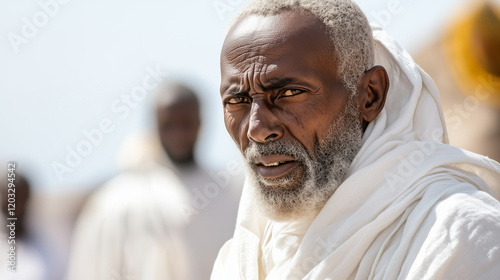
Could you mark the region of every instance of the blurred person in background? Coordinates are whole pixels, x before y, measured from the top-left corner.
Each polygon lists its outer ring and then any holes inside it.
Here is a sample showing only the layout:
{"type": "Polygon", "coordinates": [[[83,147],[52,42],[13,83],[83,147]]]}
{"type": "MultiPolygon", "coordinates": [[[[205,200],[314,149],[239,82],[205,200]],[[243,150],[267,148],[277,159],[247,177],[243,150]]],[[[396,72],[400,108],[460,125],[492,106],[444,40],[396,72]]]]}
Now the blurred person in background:
{"type": "Polygon", "coordinates": [[[187,224],[183,232],[187,245],[190,271],[193,279],[209,279],[219,249],[232,235],[235,227],[241,178],[236,177],[243,169],[239,166],[232,170],[218,171],[206,170],[195,162],[195,148],[201,124],[200,103],[198,96],[191,88],[179,82],[171,81],[165,83],[158,92],[154,106],[154,111],[156,122],[156,132],[139,134],[130,138],[123,147],[120,160],[123,168],[131,170],[147,168],[161,167],[173,171],[180,180],[190,196],[190,201],[184,208],[183,216],[187,224]]]}
{"type": "Polygon", "coordinates": [[[415,60],[435,81],[439,89],[451,144],[488,156],[500,162],[500,0],[482,0],[480,1],[470,1],[451,21],[445,32],[437,40],[421,51],[415,56],[415,60]]]}
{"type": "Polygon", "coordinates": [[[68,280],[88,279],[103,280],[139,279],[152,280],[189,279],[186,254],[181,230],[184,222],[180,214],[188,198],[176,176],[167,170],[153,169],[128,171],[117,176],[95,192],[86,204],[78,220],[74,234],[71,259],[68,269],[68,280]]]}
{"type": "Polygon", "coordinates": [[[1,175],[0,191],[1,219],[6,222],[7,226],[2,226],[0,232],[1,239],[0,243],[0,247],[2,255],[0,259],[0,279],[11,280],[30,280],[47,279],[47,264],[44,263],[42,253],[34,241],[35,237],[26,219],[29,208],[31,189],[30,183],[24,175],[14,172],[14,176],[9,177],[13,181],[8,181],[7,174],[1,175]],[[15,262],[15,272],[8,271],[8,267],[12,265],[9,261],[14,250],[15,262]],[[7,218],[17,218],[15,221],[7,220],[7,218]],[[13,203],[9,203],[8,198],[13,198],[13,203]],[[9,183],[13,184],[9,188],[9,183]],[[12,223],[13,227],[8,227],[12,223]],[[15,250],[10,249],[15,246],[15,250]]]}

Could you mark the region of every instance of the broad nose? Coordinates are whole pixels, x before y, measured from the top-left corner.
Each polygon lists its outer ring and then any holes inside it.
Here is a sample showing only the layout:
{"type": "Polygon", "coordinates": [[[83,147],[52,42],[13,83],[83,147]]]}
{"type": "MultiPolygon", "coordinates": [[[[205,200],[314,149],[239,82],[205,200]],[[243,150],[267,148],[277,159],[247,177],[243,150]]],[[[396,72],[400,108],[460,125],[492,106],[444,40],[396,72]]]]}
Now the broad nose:
{"type": "Polygon", "coordinates": [[[268,105],[263,100],[259,100],[253,99],[252,105],[250,113],[249,124],[247,135],[248,139],[260,143],[264,143],[270,141],[277,140],[283,137],[284,130],[282,125],[280,121],[272,111],[270,110],[268,105]]]}

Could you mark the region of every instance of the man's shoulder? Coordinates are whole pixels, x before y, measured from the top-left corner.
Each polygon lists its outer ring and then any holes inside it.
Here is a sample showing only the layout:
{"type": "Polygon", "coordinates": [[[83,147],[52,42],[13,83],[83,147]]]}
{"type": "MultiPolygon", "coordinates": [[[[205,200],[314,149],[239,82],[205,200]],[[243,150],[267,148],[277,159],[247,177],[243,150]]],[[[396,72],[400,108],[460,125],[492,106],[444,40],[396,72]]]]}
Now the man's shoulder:
{"type": "Polygon", "coordinates": [[[452,217],[456,219],[464,219],[468,222],[476,222],[484,220],[488,221],[491,219],[496,222],[500,222],[500,202],[487,193],[476,189],[472,186],[464,183],[458,183],[462,186],[458,186],[455,190],[451,190],[448,192],[442,198],[437,201],[435,209],[436,217],[439,218],[448,218],[452,217]]]}
{"type": "MultiPolygon", "coordinates": [[[[423,198],[418,204],[424,204],[434,199],[433,207],[427,207],[426,218],[419,226],[419,232],[415,240],[420,239],[418,252],[412,264],[407,279],[495,279],[490,277],[494,275],[500,275],[500,202],[488,194],[478,190],[466,183],[448,182],[427,191],[423,198]],[[439,188],[451,188],[446,191],[439,192],[439,188]]],[[[417,205],[415,211],[424,208],[417,205]]],[[[419,219],[410,219],[413,223],[419,219]]]]}
{"type": "Polygon", "coordinates": [[[479,190],[467,183],[451,180],[441,184],[437,184],[433,185],[427,190],[419,204],[423,204],[430,203],[435,204],[429,210],[427,214],[431,219],[435,221],[435,227],[446,227],[450,232],[454,231],[467,232],[471,234],[479,227],[484,229],[488,228],[496,231],[500,234],[500,202],[487,193],[479,190]]]}

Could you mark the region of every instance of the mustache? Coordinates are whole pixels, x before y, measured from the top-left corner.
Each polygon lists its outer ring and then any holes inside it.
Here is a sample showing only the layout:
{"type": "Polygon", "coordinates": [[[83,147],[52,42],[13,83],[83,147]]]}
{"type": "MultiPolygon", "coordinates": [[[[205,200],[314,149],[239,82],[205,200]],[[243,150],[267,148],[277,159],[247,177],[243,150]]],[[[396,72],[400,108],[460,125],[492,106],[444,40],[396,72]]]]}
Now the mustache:
{"type": "Polygon", "coordinates": [[[310,156],[306,149],[302,144],[298,142],[282,141],[272,141],[264,143],[251,142],[244,152],[244,158],[250,162],[253,162],[257,157],[270,155],[277,154],[289,156],[300,162],[304,161],[306,157],[310,158],[310,156]]]}

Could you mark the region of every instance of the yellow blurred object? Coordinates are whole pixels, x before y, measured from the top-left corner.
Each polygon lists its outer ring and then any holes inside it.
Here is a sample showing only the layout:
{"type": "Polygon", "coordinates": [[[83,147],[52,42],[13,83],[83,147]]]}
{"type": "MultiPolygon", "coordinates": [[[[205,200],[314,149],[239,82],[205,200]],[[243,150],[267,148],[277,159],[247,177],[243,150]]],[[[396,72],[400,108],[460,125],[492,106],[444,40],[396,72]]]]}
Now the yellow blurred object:
{"type": "MultiPolygon", "coordinates": [[[[475,28],[479,27],[484,32],[494,36],[496,40],[500,40],[500,5],[492,4],[489,2],[482,1],[475,7],[466,11],[468,12],[456,18],[448,34],[446,35],[443,46],[447,61],[451,70],[454,79],[462,91],[470,95],[477,95],[478,91],[487,92],[488,96],[484,101],[497,107],[500,107],[500,77],[493,74],[487,71],[480,61],[479,56],[484,54],[474,47],[478,40],[474,40],[474,35],[475,28]],[[484,14],[489,12],[495,19],[485,18],[484,14]]],[[[493,50],[500,53],[500,48],[493,50]]]]}

